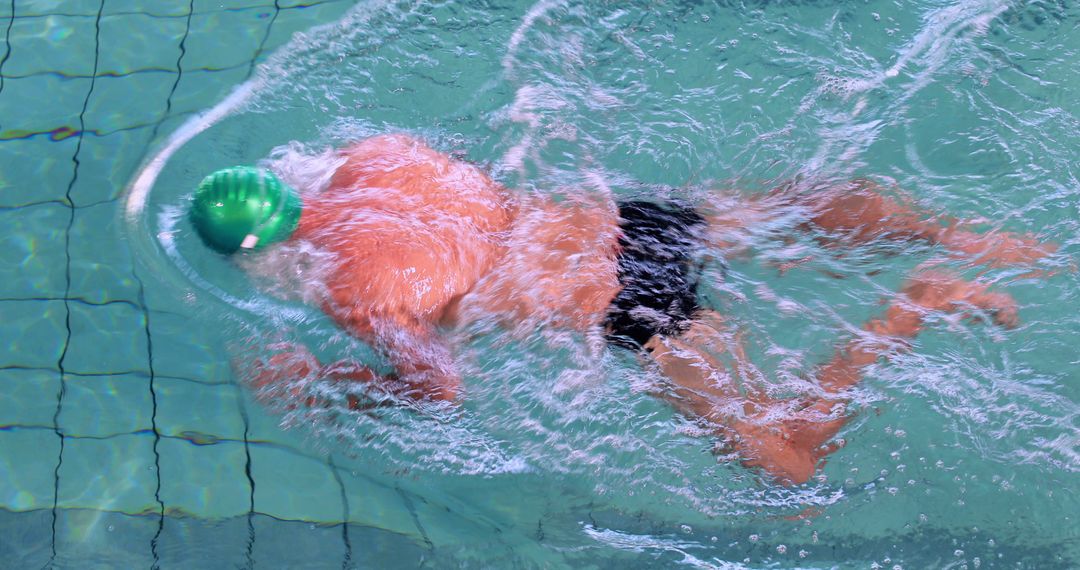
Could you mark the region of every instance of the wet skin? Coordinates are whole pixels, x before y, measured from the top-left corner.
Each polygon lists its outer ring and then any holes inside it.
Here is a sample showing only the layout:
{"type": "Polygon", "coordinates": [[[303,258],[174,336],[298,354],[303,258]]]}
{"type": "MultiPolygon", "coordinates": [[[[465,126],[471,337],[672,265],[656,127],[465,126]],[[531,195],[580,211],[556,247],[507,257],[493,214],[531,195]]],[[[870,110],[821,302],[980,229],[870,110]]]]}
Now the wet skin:
{"type": "MultiPolygon", "coordinates": [[[[510,330],[528,323],[587,332],[598,330],[620,286],[617,278],[619,235],[617,208],[610,195],[581,193],[558,202],[541,197],[513,195],[472,165],[452,159],[405,135],[385,135],[363,140],[341,151],[346,159],[324,192],[307,197],[295,240],[305,240],[333,256],[323,309],[344,329],[381,350],[396,369],[392,376],[380,376],[354,362],[319,365],[303,348],[293,347],[256,366],[255,385],[265,387],[312,374],[345,382],[364,382],[401,397],[453,401],[461,399],[461,382],[444,332],[481,318],[497,318],[510,330]]],[[[759,390],[739,389],[716,355],[729,352],[740,367],[747,366],[737,339],[720,315],[705,310],[680,337],[652,337],[641,354],[670,380],[670,387],[657,393],[680,411],[705,423],[747,466],[759,468],[780,482],[794,485],[810,479],[825,456],[840,446],[832,440],[849,418],[845,392],[859,381],[864,367],[907,347],[902,341],[915,337],[929,312],[981,310],[1004,326],[1016,326],[1016,305],[1010,297],[943,272],[924,271],[912,276],[883,314],[864,325],[865,334],[840,346],[833,359],[816,370],[817,393],[793,399],[772,399],[759,390]]],[[[872,181],[857,180],[802,198],[784,193],[702,209],[710,224],[709,238],[715,248],[735,252],[746,240],[746,229],[793,205],[809,211],[807,227],[821,230],[839,245],[888,240],[920,240],[941,245],[976,262],[992,265],[1032,264],[1053,251],[1029,237],[1005,233],[979,234],[965,230],[953,221],[919,211],[911,205],[885,195],[872,181]]]]}

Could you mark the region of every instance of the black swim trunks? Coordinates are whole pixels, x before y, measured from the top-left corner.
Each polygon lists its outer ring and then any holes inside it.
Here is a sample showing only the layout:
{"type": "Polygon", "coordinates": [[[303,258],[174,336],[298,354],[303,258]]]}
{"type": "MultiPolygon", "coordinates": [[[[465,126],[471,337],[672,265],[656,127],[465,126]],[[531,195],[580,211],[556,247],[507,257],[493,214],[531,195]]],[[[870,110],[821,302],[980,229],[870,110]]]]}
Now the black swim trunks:
{"type": "Polygon", "coordinates": [[[622,288],[611,303],[605,320],[607,341],[613,345],[638,350],[654,335],[674,336],[685,331],[698,308],[697,289],[701,268],[694,258],[706,225],[704,218],[693,209],[677,202],[657,203],[642,201],[618,202],[621,234],[619,242],[621,249],[618,259],[618,277],[622,288]]]}

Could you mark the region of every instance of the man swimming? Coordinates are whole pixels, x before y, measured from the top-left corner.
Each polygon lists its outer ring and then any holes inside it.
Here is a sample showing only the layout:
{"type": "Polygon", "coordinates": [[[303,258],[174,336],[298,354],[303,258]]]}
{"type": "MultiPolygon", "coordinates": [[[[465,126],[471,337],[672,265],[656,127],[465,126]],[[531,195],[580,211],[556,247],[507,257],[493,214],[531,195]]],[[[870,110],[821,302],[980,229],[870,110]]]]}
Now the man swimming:
{"type": "Polygon", "coordinates": [[[657,394],[683,413],[702,421],[750,467],[757,467],[787,485],[806,482],[825,456],[840,446],[832,439],[849,419],[847,391],[861,380],[863,368],[900,350],[922,329],[925,317],[934,311],[978,312],[1009,328],[1017,324],[1017,307],[1011,296],[936,270],[914,274],[881,316],[864,324],[864,333],[840,346],[831,360],[817,369],[815,393],[781,400],[731,381],[719,356],[727,352],[739,366],[747,364],[737,340],[722,316],[702,304],[697,293],[701,270],[700,251],[736,252],[751,229],[795,208],[805,213],[800,229],[817,229],[838,243],[861,244],[884,240],[917,240],[939,245],[987,265],[1033,264],[1053,250],[1029,237],[1006,233],[977,234],[882,193],[876,184],[861,179],[805,197],[783,190],[755,199],[722,198],[696,207],[673,201],[618,201],[603,193],[577,193],[561,200],[513,194],[470,164],[449,157],[408,136],[397,134],[369,138],[340,151],[341,162],[325,190],[297,195],[268,172],[247,168],[226,169],[203,180],[193,202],[191,218],[201,238],[223,254],[285,240],[306,243],[328,258],[320,304],[342,328],[384,353],[395,371],[385,376],[352,361],[321,365],[300,347],[271,357],[256,374],[255,386],[270,386],[312,374],[343,382],[357,382],[403,399],[458,401],[462,382],[446,332],[483,318],[500,320],[509,330],[525,322],[583,332],[600,331],[611,346],[636,350],[671,382],[657,394]]]}

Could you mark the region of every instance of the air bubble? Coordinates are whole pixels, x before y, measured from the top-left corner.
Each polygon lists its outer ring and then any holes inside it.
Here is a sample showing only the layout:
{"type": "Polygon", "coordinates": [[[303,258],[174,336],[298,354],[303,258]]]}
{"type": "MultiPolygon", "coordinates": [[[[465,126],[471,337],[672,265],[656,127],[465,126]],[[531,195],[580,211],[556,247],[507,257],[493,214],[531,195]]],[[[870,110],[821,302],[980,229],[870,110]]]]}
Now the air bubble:
{"type": "Polygon", "coordinates": [[[964,555],[964,551],[960,549],[958,549],[954,551],[953,555],[957,557],[961,557],[964,555]]]}
{"type": "Polygon", "coordinates": [[[693,529],[690,525],[682,524],[684,525],[680,525],[680,529],[683,533],[687,534],[691,533],[693,529]]]}

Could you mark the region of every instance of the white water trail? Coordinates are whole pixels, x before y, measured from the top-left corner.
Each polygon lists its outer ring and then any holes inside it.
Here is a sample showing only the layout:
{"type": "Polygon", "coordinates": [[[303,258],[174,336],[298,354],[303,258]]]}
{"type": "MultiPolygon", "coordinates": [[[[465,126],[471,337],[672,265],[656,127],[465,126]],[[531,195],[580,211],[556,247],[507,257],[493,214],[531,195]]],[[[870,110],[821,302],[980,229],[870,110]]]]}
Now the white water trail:
{"type": "MultiPolygon", "coordinates": [[[[926,23],[888,69],[864,78],[828,78],[825,84],[802,105],[805,112],[828,90],[837,90],[846,100],[858,95],[851,109],[830,127],[825,127],[821,135],[822,143],[804,169],[812,174],[822,172],[839,159],[844,166],[861,154],[875,142],[882,125],[880,121],[858,124],[858,117],[867,110],[869,92],[884,87],[887,82],[900,76],[901,72],[920,62],[924,64],[922,68],[912,72],[913,80],[893,104],[900,106],[930,84],[948,62],[956,40],[964,31],[973,30],[978,34],[984,33],[990,22],[1010,8],[1010,1],[976,1],[962,2],[936,10],[925,18],[926,23]]],[[[844,173],[827,172],[826,176],[844,173]]]]}

